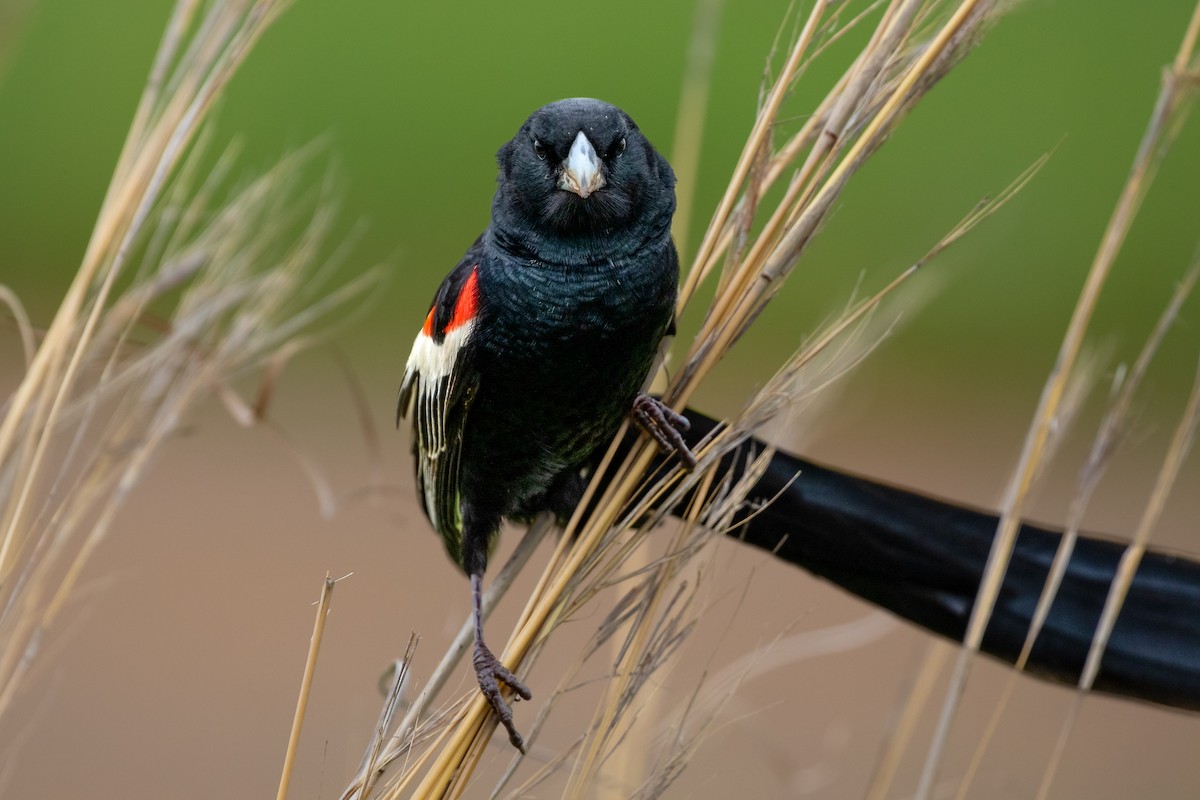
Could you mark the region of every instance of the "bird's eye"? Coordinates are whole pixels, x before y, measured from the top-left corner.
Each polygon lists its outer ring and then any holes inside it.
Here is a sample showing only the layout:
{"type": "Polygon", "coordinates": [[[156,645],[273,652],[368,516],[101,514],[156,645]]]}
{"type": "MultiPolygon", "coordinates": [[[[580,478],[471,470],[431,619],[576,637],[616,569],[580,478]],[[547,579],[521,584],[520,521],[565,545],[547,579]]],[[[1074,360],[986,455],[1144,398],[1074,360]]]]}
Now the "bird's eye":
{"type": "Polygon", "coordinates": [[[546,150],[544,145],[539,140],[535,139],[533,143],[533,147],[535,154],[539,159],[544,160],[546,157],[546,150]]]}
{"type": "Polygon", "coordinates": [[[625,151],[626,147],[626,138],[622,137],[616,144],[614,151],[614,155],[619,155],[625,151]]]}

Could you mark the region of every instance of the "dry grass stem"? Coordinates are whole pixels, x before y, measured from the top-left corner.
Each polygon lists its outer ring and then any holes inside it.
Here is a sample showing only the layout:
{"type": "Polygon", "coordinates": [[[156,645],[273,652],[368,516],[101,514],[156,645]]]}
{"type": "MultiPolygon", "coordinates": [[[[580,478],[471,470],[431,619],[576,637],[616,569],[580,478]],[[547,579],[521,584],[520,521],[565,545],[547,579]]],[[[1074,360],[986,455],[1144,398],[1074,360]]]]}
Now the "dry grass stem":
{"type": "Polygon", "coordinates": [[[392,672],[393,678],[386,693],[382,710],[352,786],[356,788],[361,787],[362,794],[369,793],[382,768],[381,762],[388,733],[391,729],[394,716],[406,688],[419,637],[413,632],[410,637],[404,656],[393,664],[392,672]]]}
{"type": "MultiPolygon", "coordinates": [[[[437,729],[434,723],[445,724],[446,718],[431,720],[425,717],[433,700],[441,693],[472,641],[473,627],[471,619],[467,618],[419,694],[411,704],[385,747],[371,759],[371,770],[360,772],[341,795],[344,800],[368,796],[377,779],[397,759],[411,754],[412,748],[419,737],[427,737],[437,729]]],[[[507,561],[490,582],[483,599],[482,608],[485,620],[503,597],[553,524],[553,520],[544,515],[530,527],[507,561]]],[[[407,669],[409,662],[406,655],[405,664],[407,669]]],[[[385,699],[385,706],[393,701],[385,699]]]]}
{"type": "Polygon", "coordinates": [[[691,218],[697,183],[705,120],[711,83],[720,18],[725,0],[700,0],[696,7],[678,109],[675,134],[670,151],[670,160],[678,180],[676,212],[673,223],[673,237],[681,251],[686,252],[691,218]]]}
{"type": "Polygon", "coordinates": [[[1046,581],[1035,608],[1025,640],[1000,698],[997,702],[959,785],[957,800],[965,799],[1015,688],[1019,672],[1024,670],[1058,592],[1079,536],[1084,514],[1116,450],[1127,435],[1134,398],[1156,353],[1171,326],[1178,318],[1184,302],[1190,295],[1200,274],[1200,259],[1196,259],[1186,273],[1129,370],[1120,369],[1114,379],[1110,401],[1088,457],[1080,472],[1077,488],[1069,506],[1064,533],[1056,550],[1046,581]]]}
{"type": "Polygon", "coordinates": [[[1047,799],[1081,712],[1084,698],[1093,685],[1100,668],[1104,652],[1134,577],[1144,555],[1150,538],[1177,478],[1179,470],[1193,442],[1200,419],[1200,367],[1198,367],[1194,383],[1184,411],[1175,431],[1134,537],[1119,561],[1077,685],[1081,692],[1076,694],[1063,720],[1039,787],[1038,800],[1047,799]]]}
{"type": "Polygon", "coordinates": [[[959,699],[964,689],[973,655],[977,653],[1006,571],[1030,486],[1046,455],[1046,447],[1066,393],[1068,380],[1083,344],[1083,339],[1104,284],[1165,150],[1189,89],[1194,89],[1194,55],[1200,24],[1200,4],[1196,6],[1172,69],[1168,71],[1127,180],[1103,236],[1065,334],[1055,364],[1046,383],[1014,475],[1006,491],[997,532],[951,682],[917,792],[919,798],[929,797],[959,699]]]}
{"type": "Polygon", "coordinates": [[[326,621],[330,608],[335,581],[330,575],[326,574],[318,607],[308,653],[287,746],[277,794],[277,800],[286,800],[303,723],[307,708],[326,621]]]}
{"type": "MultiPolygon", "coordinates": [[[[704,264],[713,254],[718,234],[726,222],[741,189],[749,174],[753,161],[766,140],[777,115],[785,93],[815,32],[827,5],[826,0],[816,0],[801,34],[794,45],[781,73],[759,111],[758,116],[736,165],[728,186],[712,219],[695,259],[695,265],[704,264]]],[[[686,305],[703,273],[694,267],[681,288],[679,303],[681,309],[686,305]]]]}
{"type": "Polygon", "coordinates": [[[1145,553],[1149,540],[1177,478],[1184,459],[1192,446],[1200,416],[1200,368],[1186,407],[1174,434],[1147,505],[1138,526],[1133,540],[1122,556],[1098,623],[1078,685],[1083,690],[1090,690],[1100,667],[1101,659],[1137,569],[1145,553]]]}
{"type": "Polygon", "coordinates": [[[18,303],[8,300],[27,346],[37,346],[0,422],[0,662],[0,715],[5,712],[42,649],[46,634],[68,602],[91,555],[112,529],[119,509],[199,399],[226,391],[232,382],[271,362],[310,326],[359,292],[374,276],[337,288],[322,280],[320,246],[331,222],[327,187],[305,193],[298,188],[312,158],[299,152],[235,192],[228,189],[232,155],[225,155],[207,175],[197,145],[208,112],[253,44],[286,4],[272,0],[180,1],[175,6],[84,257],[47,332],[35,342],[18,303]]]}
{"type": "MultiPolygon", "coordinates": [[[[906,36],[920,3],[910,2],[890,5],[868,46],[845,81],[838,84],[840,92],[827,98],[822,107],[831,109],[823,122],[822,135],[815,140],[803,166],[746,256],[736,263],[736,273],[722,278],[720,289],[668,398],[677,407],[687,402],[699,382],[764,309],[795,264],[851,176],[882,143],[890,129],[911,106],[959,58],[988,20],[988,3],[964,2],[957,8],[941,31],[900,69],[903,78],[895,83],[876,83],[888,62],[912,51],[906,36]],[[859,136],[842,152],[847,139],[861,124],[851,113],[872,110],[859,136]]],[[[698,255],[681,293],[681,306],[689,298],[695,284],[712,270],[705,260],[714,257],[721,229],[726,224],[736,191],[749,173],[749,160],[755,149],[747,148],[698,255]]],[[[779,107],[768,105],[790,77],[816,23],[812,16],[770,96],[748,143],[760,148],[762,134],[774,121],[779,107]]]]}
{"type": "Polygon", "coordinates": [[[25,367],[28,368],[33,359],[37,345],[33,326],[24,307],[19,298],[9,287],[0,284],[0,300],[9,310],[17,329],[21,341],[25,367]]]}
{"type": "Polygon", "coordinates": [[[879,759],[866,794],[866,800],[884,800],[889,794],[904,753],[931,697],[936,689],[937,681],[952,651],[951,647],[939,640],[934,640],[930,644],[910,689],[906,700],[893,728],[885,738],[887,744],[879,759]]]}

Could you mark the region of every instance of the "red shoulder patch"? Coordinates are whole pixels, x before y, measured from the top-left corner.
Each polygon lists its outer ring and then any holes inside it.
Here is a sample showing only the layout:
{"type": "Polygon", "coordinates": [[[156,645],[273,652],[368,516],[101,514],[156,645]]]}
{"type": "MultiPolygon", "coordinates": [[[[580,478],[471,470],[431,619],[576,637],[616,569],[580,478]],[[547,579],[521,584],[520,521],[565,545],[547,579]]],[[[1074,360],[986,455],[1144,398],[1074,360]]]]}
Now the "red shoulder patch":
{"type": "MultiPolygon", "coordinates": [[[[478,265],[472,269],[470,276],[462,287],[456,300],[453,315],[446,327],[447,333],[475,318],[478,304],[478,265]]],[[[432,327],[432,315],[425,325],[432,327]]]]}

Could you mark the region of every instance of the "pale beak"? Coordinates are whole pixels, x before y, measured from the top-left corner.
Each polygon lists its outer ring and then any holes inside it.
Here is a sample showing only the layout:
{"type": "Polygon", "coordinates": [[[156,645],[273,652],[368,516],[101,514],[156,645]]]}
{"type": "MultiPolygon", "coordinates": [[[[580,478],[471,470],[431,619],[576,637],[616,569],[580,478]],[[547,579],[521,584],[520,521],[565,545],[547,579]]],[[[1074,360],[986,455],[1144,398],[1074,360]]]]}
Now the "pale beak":
{"type": "Polygon", "coordinates": [[[605,186],[605,180],[602,174],[600,160],[591,142],[581,130],[572,145],[564,165],[564,169],[558,183],[558,188],[573,192],[586,199],[592,193],[605,186]]]}

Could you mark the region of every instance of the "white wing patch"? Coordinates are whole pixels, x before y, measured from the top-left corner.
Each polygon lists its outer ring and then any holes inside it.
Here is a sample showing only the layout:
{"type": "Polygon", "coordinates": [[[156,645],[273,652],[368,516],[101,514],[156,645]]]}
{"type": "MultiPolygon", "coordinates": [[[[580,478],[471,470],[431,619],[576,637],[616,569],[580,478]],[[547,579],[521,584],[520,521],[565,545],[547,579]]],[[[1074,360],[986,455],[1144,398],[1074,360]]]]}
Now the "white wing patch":
{"type": "Polygon", "coordinates": [[[417,335],[405,366],[404,383],[407,384],[415,373],[434,380],[450,376],[460,349],[469,337],[474,327],[474,320],[470,320],[447,332],[441,344],[423,331],[417,335]]]}
{"type": "Polygon", "coordinates": [[[401,388],[401,411],[406,404],[411,417],[416,455],[416,472],[423,504],[434,528],[445,535],[449,532],[461,530],[461,514],[459,510],[457,485],[459,460],[461,449],[461,424],[451,425],[448,420],[461,376],[455,373],[455,366],[462,350],[472,334],[476,322],[472,319],[463,322],[447,332],[440,344],[423,331],[416,337],[407,362],[401,388]]]}

